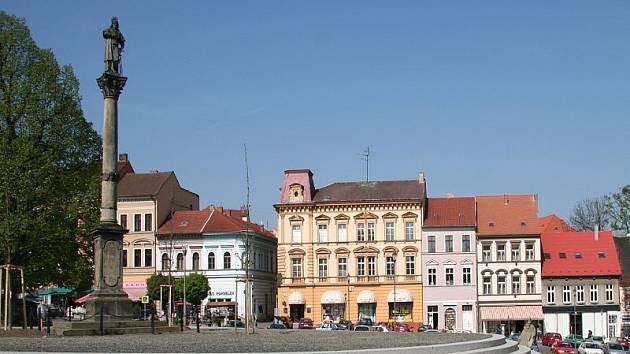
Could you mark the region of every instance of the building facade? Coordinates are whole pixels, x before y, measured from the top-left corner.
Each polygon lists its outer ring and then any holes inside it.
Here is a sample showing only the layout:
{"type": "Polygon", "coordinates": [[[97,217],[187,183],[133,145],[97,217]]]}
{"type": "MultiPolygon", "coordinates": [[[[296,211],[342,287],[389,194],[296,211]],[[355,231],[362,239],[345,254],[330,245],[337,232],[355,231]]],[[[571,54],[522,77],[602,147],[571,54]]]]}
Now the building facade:
{"type": "Polygon", "coordinates": [[[184,274],[197,273],[204,275],[208,280],[210,288],[208,296],[202,302],[202,315],[209,317],[213,315],[223,319],[234,313],[240,318],[244,318],[246,312],[245,301],[246,274],[249,273],[251,296],[251,314],[260,321],[266,321],[272,318],[276,301],[276,262],[277,240],[273,234],[259,225],[245,222],[239,213],[219,207],[212,207],[198,211],[179,211],[159,229],[157,236],[157,244],[159,255],[157,262],[158,274],[182,278],[184,274]],[[249,270],[246,272],[247,256],[246,250],[249,244],[249,270]]]}
{"type": "Polygon", "coordinates": [[[630,235],[624,235],[623,234],[614,237],[615,244],[619,261],[621,267],[622,273],[620,280],[620,287],[619,291],[620,295],[620,300],[621,334],[626,336],[630,335],[630,235]]]}
{"type": "Polygon", "coordinates": [[[474,197],[459,198],[427,198],[425,208],[425,216],[422,234],[422,265],[425,323],[436,329],[477,331],[477,290],[476,227],[475,202],[474,197]]]}
{"type": "Polygon", "coordinates": [[[513,332],[521,332],[525,323],[530,320],[537,326],[542,326],[541,279],[540,235],[537,214],[537,197],[533,195],[476,196],[477,210],[477,256],[479,317],[482,331],[488,333],[500,332],[508,335],[513,332]]]}
{"type": "Polygon", "coordinates": [[[137,301],[141,295],[146,294],[146,279],[155,273],[156,256],[156,231],[174,210],[197,210],[199,206],[199,196],[181,187],[174,172],[163,172],[135,173],[128,159],[127,154],[120,154],[118,164],[119,177],[118,190],[118,205],[117,214],[120,225],[129,231],[123,236],[123,288],[132,300],[137,301]]]}
{"type": "Polygon", "coordinates": [[[555,232],[542,234],[543,268],[543,307],[545,332],[557,332],[563,335],[578,334],[586,338],[590,330],[594,336],[615,337],[620,335],[621,328],[619,283],[621,272],[613,237],[611,232],[555,232]]]}
{"type": "Polygon", "coordinates": [[[274,206],[278,215],[278,268],[279,284],[277,304],[281,315],[290,316],[294,321],[304,318],[312,318],[317,324],[326,318],[358,320],[368,318],[375,322],[388,321],[423,322],[421,259],[421,235],[425,194],[425,182],[422,173],[417,180],[395,181],[334,183],[319,189],[315,188],[311,170],[287,170],[284,175],[279,203],[274,206]]]}

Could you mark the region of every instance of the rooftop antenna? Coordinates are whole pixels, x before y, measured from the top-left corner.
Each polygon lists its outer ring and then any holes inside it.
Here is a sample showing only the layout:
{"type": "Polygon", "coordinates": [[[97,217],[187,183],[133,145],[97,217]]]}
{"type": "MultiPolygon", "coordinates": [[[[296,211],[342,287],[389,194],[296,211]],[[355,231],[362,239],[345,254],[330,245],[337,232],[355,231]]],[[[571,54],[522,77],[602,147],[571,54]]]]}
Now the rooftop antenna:
{"type": "Polygon", "coordinates": [[[371,151],[369,145],[363,153],[359,154],[361,156],[361,160],[365,161],[366,163],[366,183],[369,182],[369,162],[371,151]]]}

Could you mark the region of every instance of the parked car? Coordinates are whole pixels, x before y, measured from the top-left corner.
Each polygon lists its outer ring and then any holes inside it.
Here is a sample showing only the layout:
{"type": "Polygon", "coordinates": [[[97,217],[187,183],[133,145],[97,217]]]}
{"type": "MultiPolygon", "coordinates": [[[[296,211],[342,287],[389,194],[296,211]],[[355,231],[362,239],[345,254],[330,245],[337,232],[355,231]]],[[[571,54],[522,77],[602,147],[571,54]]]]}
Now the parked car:
{"type": "Polygon", "coordinates": [[[593,336],[590,338],[592,342],[600,344],[602,346],[603,346],[605,342],[605,338],[602,336],[593,336]]]}
{"type": "Polygon", "coordinates": [[[551,352],[554,354],[575,354],[576,352],[576,347],[575,343],[571,342],[565,340],[565,341],[558,342],[554,344],[551,348],[551,352]]]}
{"type": "Polygon", "coordinates": [[[579,345],[577,352],[579,354],[605,354],[604,349],[599,344],[592,342],[584,342],[579,345]]]}
{"type": "Polygon", "coordinates": [[[411,332],[411,328],[408,324],[404,323],[398,323],[394,325],[393,330],[395,332],[411,332]]]}
{"type": "Polygon", "coordinates": [[[228,320],[225,325],[225,327],[232,327],[243,328],[245,327],[244,322],[239,319],[237,320],[228,320]]]}
{"type": "Polygon", "coordinates": [[[314,325],[312,319],[308,318],[302,318],[299,323],[298,326],[299,329],[313,329],[314,327],[314,325]]]}
{"type": "Polygon", "coordinates": [[[337,324],[329,322],[325,322],[320,325],[321,326],[315,329],[318,331],[334,331],[338,330],[337,324]]]}
{"type": "Polygon", "coordinates": [[[276,316],[274,317],[277,323],[278,322],[282,322],[285,326],[287,328],[293,328],[293,323],[291,320],[291,318],[284,316],[276,316]]]}
{"type": "Polygon", "coordinates": [[[606,354],[626,354],[626,352],[623,347],[619,344],[614,342],[609,342],[603,345],[606,354]]]}
{"type": "Polygon", "coordinates": [[[353,330],[354,331],[370,331],[370,327],[365,325],[356,325],[353,330]]]}
{"type": "Polygon", "coordinates": [[[373,326],[373,322],[371,318],[361,318],[358,323],[358,325],[371,326],[373,326]]]}
{"type": "Polygon", "coordinates": [[[423,332],[425,333],[440,333],[440,331],[436,329],[429,329],[425,331],[423,332]]]}
{"type": "Polygon", "coordinates": [[[382,325],[378,325],[374,327],[373,330],[377,332],[390,332],[388,328],[386,326],[382,325]]]}
{"type": "Polygon", "coordinates": [[[431,329],[433,328],[429,325],[424,324],[420,326],[419,326],[417,330],[419,332],[424,332],[430,329],[431,329]]]}
{"type": "Polygon", "coordinates": [[[548,332],[543,336],[542,341],[542,345],[551,347],[552,346],[556,343],[561,342],[562,338],[561,334],[553,332],[548,332]]]}
{"type": "Polygon", "coordinates": [[[282,323],[271,323],[268,328],[271,329],[287,329],[287,327],[282,323]]]}
{"type": "Polygon", "coordinates": [[[626,351],[630,349],[630,342],[627,338],[623,337],[618,337],[613,341],[621,345],[626,351]]]}
{"type": "Polygon", "coordinates": [[[580,335],[571,334],[563,338],[567,341],[570,341],[578,344],[578,345],[584,342],[586,340],[580,335]]]}
{"type": "Polygon", "coordinates": [[[353,325],[351,321],[345,320],[340,320],[337,324],[338,329],[341,330],[351,330],[353,329],[353,325]]]}

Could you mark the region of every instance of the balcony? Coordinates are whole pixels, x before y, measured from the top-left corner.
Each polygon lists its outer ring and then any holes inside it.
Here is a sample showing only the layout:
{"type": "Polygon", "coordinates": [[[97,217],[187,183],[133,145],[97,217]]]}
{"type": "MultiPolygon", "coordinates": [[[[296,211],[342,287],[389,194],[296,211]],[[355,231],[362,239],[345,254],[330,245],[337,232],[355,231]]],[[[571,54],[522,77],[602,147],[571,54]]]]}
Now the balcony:
{"type": "Polygon", "coordinates": [[[291,283],[294,284],[304,284],[304,278],[291,278],[291,283]]]}

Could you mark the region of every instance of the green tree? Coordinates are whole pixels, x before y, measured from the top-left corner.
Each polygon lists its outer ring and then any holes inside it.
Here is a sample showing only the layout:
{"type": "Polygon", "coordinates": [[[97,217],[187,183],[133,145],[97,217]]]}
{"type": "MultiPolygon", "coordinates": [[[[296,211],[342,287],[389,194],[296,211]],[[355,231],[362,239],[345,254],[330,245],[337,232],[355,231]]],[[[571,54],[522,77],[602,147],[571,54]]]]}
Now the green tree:
{"type": "Polygon", "coordinates": [[[617,230],[623,230],[630,235],[630,184],[620,188],[620,191],[612,194],[611,196],[607,197],[607,203],[612,227],[617,230]]]}
{"type": "Polygon", "coordinates": [[[0,11],[0,263],[9,263],[24,266],[27,285],[33,287],[53,283],[58,285],[85,288],[90,286],[92,275],[92,244],[87,233],[98,221],[100,138],[84,117],[80,104],[79,84],[70,66],[59,66],[51,50],[38,48],[31,36],[25,21],[0,11]]]}
{"type": "MultiPolygon", "coordinates": [[[[159,274],[157,275],[153,275],[148,278],[146,282],[147,284],[147,294],[150,298],[150,300],[156,300],[160,299],[160,293],[161,289],[160,285],[165,285],[169,284],[169,277],[164,275],[159,274]]],[[[168,290],[162,290],[162,294],[164,301],[168,301],[168,290]]]]}
{"type": "MultiPolygon", "coordinates": [[[[186,301],[194,305],[200,305],[202,300],[207,297],[209,288],[208,279],[202,275],[197,273],[193,273],[186,276],[186,301]]],[[[175,284],[175,297],[178,299],[183,299],[183,295],[184,283],[183,278],[178,278],[175,284]]]]}

